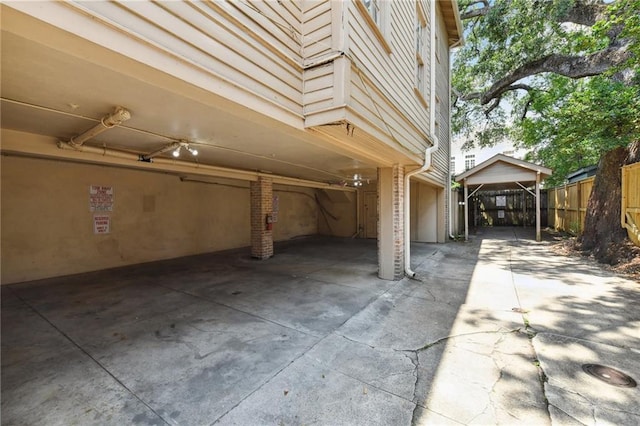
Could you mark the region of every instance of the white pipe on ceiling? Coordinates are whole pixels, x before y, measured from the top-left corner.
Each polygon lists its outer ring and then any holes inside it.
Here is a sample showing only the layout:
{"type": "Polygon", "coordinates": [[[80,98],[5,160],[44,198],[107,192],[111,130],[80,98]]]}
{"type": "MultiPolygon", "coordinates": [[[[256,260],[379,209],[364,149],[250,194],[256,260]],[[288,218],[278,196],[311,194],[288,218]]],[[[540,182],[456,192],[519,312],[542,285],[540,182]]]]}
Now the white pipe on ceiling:
{"type": "Polygon", "coordinates": [[[121,107],[117,107],[114,111],[101,119],[99,124],[79,135],[70,139],[68,143],[71,147],[76,148],[81,147],[84,142],[114,127],[131,118],[131,115],[129,111],[121,107]]]}

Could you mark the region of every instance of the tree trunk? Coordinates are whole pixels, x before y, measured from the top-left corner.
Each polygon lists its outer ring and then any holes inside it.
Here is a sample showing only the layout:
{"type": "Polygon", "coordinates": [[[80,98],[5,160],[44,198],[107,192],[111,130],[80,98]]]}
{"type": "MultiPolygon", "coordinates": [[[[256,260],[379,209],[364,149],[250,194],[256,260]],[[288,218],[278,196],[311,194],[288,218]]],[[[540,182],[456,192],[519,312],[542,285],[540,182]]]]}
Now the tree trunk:
{"type": "Polygon", "coordinates": [[[640,140],[626,148],[620,147],[606,153],[601,157],[587,207],[584,230],[580,240],[582,251],[590,251],[599,262],[611,264],[617,264],[617,246],[627,238],[627,232],[620,226],[621,208],[621,175],[620,168],[624,165],[640,161],[640,140]]]}

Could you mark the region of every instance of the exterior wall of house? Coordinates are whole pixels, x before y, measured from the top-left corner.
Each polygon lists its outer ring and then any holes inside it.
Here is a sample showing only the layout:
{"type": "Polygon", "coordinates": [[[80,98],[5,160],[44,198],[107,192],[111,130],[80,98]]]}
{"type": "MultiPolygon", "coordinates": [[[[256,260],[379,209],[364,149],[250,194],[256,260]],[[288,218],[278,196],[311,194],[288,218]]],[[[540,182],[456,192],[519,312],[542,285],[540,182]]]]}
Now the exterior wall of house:
{"type": "Polygon", "coordinates": [[[461,174],[467,170],[465,166],[465,155],[473,155],[474,165],[478,165],[483,162],[498,154],[502,154],[519,159],[523,159],[526,154],[526,150],[515,147],[513,142],[508,140],[499,141],[496,145],[489,147],[477,147],[464,151],[463,146],[466,140],[462,138],[454,138],[451,143],[451,150],[452,168],[451,172],[453,176],[461,174]]]}
{"type": "Polygon", "coordinates": [[[410,237],[412,241],[425,242],[439,242],[439,236],[438,231],[439,225],[439,219],[442,214],[440,210],[442,206],[438,199],[438,194],[442,189],[433,186],[418,182],[412,182],[410,206],[411,222],[411,230],[410,237]]]}
{"type": "MultiPolygon", "coordinates": [[[[382,1],[384,17],[379,27],[370,17],[361,1],[303,1],[227,2],[14,2],[4,8],[12,17],[6,20],[11,32],[34,40],[51,49],[83,57],[86,61],[115,69],[123,75],[146,81],[147,76],[160,88],[169,80],[175,93],[230,109],[241,118],[247,110],[271,119],[272,126],[306,128],[312,136],[322,126],[341,152],[358,154],[380,170],[396,170],[388,178],[383,209],[377,208],[380,229],[393,247],[382,247],[387,277],[399,278],[402,266],[402,175],[424,160],[424,151],[439,138],[439,150],[434,153],[427,179],[438,190],[435,194],[418,191],[421,202],[429,201],[417,214],[431,216],[435,202],[439,242],[446,226],[442,195],[448,186],[449,148],[449,62],[448,39],[439,5],[426,1],[382,1]],[[424,47],[424,97],[416,92],[416,18],[422,9],[427,31],[436,30],[436,44],[426,37],[424,47]],[[84,39],[110,50],[85,49],[84,39]],[[431,136],[431,114],[435,114],[435,134],[431,136]],[[49,24],[69,32],[47,31],[49,24]],[[432,69],[436,74],[434,85],[429,81],[432,69]],[[431,63],[431,51],[436,52],[437,62],[431,63]],[[27,14],[47,23],[33,22],[27,14]],[[174,78],[164,81],[162,72],[174,78]]],[[[9,156],[2,158],[2,221],[13,225],[2,234],[2,283],[10,283],[250,245],[251,230],[249,181],[217,183],[185,182],[173,175],[120,168],[9,156]],[[109,213],[109,234],[94,233],[94,214],[88,210],[89,185],[105,185],[115,189],[114,211],[109,213]]],[[[273,185],[273,195],[278,196],[278,221],[273,228],[273,240],[318,233],[350,237],[362,226],[363,209],[356,193],[345,193],[341,202],[321,191],[273,185]]],[[[432,239],[421,230],[415,238],[432,239]]],[[[375,222],[367,215],[370,228],[375,222]]]]}
{"type": "Polygon", "coordinates": [[[269,116],[298,127],[302,125],[302,14],[300,1],[235,2],[231,1],[191,2],[70,2],[12,2],[11,7],[145,64],[269,116]]]}
{"type": "MultiPolygon", "coordinates": [[[[1,249],[2,253],[1,282],[5,284],[95,270],[232,248],[249,246],[250,242],[250,207],[249,182],[232,179],[217,179],[213,181],[182,181],[177,176],[96,165],[71,163],[32,158],[1,156],[2,230],[1,249]],[[109,186],[114,190],[113,212],[90,212],[89,190],[91,185],[109,186]],[[94,215],[109,215],[109,233],[97,235],[94,231],[94,215]]],[[[273,194],[278,197],[278,222],[273,225],[274,241],[318,233],[318,210],[315,203],[315,189],[274,185],[273,194]]],[[[332,230],[340,231],[340,227],[355,228],[352,218],[344,225],[336,225],[325,233],[331,235],[332,230]]],[[[352,209],[351,216],[355,217],[355,204],[336,203],[337,209],[352,209]]],[[[334,202],[327,199],[325,208],[335,211],[334,202]]]]}
{"type": "MultiPolygon", "coordinates": [[[[424,105],[416,93],[416,2],[382,2],[382,21],[380,25],[370,22],[368,13],[363,8],[360,1],[347,2],[348,24],[347,33],[349,50],[350,68],[349,73],[345,75],[349,82],[349,110],[354,113],[349,117],[357,128],[361,128],[366,132],[376,136],[390,145],[405,150],[414,155],[420,157],[428,145],[429,107],[424,105]]],[[[425,59],[424,80],[428,80],[431,64],[425,59]]],[[[423,52],[429,52],[430,46],[423,47],[423,52]]],[[[429,31],[430,22],[425,30],[429,31]]]]}
{"type": "Polygon", "coordinates": [[[305,116],[325,110],[336,106],[335,100],[339,97],[333,92],[336,81],[335,71],[336,67],[333,61],[323,62],[323,58],[327,58],[333,53],[342,49],[339,45],[342,27],[342,20],[340,15],[342,11],[342,2],[304,1],[302,5],[302,27],[303,33],[302,48],[304,63],[308,68],[303,71],[303,111],[305,116]],[[314,62],[321,65],[313,66],[314,62]]]}

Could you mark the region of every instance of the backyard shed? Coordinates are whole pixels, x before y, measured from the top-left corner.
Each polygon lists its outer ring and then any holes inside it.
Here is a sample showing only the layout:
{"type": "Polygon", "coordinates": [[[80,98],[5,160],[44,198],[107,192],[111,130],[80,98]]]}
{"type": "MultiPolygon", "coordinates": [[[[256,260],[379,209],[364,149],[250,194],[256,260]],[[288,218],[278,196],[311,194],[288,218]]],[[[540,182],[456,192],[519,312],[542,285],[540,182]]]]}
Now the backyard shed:
{"type": "Polygon", "coordinates": [[[468,201],[470,197],[481,190],[523,189],[534,195],[536,202],[536,240],[540,241],[540,182],[552,174],[551,169],[501,154],[497,154],[484,162],[456,177],[456,181],[464,186],[465,226],[465,240],[468,239],[469,220],[468,201]]]}

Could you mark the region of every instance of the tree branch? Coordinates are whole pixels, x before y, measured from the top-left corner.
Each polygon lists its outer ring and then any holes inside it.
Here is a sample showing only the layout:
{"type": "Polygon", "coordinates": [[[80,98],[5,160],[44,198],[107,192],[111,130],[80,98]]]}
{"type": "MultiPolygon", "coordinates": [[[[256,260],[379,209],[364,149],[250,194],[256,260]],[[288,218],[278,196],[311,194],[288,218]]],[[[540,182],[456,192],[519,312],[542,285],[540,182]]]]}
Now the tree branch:
{"type": "Polygon", "coordinates": [[[598,20],[602,18],[607,6],[602,0],[577,0],[572,8],[567,11],[566,15],[560,16],[557,21],[571,23],[588,26],[593,26],[598,20]]]}
{"type": "Polygon", "coordinates": [[[520,120],[522,121],[526,118],[529,108],[533,102],[533,98],[531,97],[529,97],[529,98],[523,109],[520,120]]]}
{"type": "Polygon", "coordinates": [[[474,3],[470,4],[466,10],[460,15],[460,20],[466,20],[477,17],[486,15],[491,8],[489,4],[488,0],[479,0],[474,3]],[[484,5],[480,8],[471,9],[471,7],[476,5],[480,4],[484,5]]]}
{"type": "Polygon", "coordinates": [[[482,95],[478,92],[470,93],[462,98],[466,100],[479,99],[482,105],[488,104],[492,99],[500,97],[507,91],[526,88],[521,86],[512,84],[527,77],[548,72],[575,79],[602,74],[609,69],[622,63],[629,58],[628,43],[611,46],[601,51],[585,56],[575,56],[552,54],[542,58],[523,65],[504,77],[498,80],[487,90],[482,95]]]}

